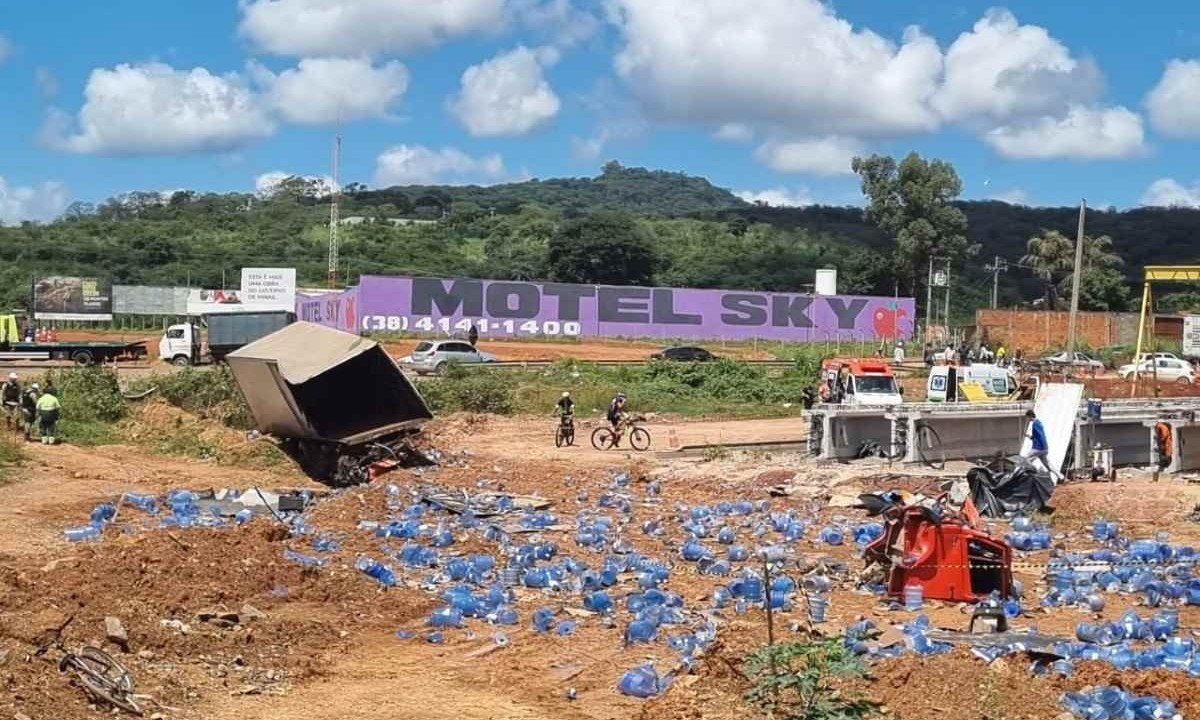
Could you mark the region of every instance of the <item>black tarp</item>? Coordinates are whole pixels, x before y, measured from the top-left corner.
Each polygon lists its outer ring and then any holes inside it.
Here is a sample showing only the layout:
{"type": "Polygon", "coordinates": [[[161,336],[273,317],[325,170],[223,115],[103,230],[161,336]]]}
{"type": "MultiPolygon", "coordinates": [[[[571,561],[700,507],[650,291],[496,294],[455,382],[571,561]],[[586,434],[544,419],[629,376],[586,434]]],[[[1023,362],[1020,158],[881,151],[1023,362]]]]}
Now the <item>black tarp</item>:
{"type": "Polygon", "coordinates": [[[1039,511],[1048,505],[1055,486],[1049,474],[1036,468],[1025,458],[1013,455],[984,466],[978,466],[968,471],[967,478],[973,503],[983,516],[997,518],[1015,514],[1026,514],[1039,511]]]}

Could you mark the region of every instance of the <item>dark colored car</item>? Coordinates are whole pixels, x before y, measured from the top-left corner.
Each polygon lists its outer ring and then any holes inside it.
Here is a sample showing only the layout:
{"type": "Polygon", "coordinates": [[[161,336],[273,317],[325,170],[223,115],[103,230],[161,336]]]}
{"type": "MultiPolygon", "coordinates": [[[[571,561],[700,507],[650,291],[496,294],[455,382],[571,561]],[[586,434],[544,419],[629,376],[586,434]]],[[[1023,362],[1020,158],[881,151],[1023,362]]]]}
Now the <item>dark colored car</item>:
{"type": "Polygon", "coordinates": [[[651,355],[651,360],[662,360],[688,362],[708,362],[717,360],[718,358],[707,350],[697,347],[672,347],[651,355]]]}

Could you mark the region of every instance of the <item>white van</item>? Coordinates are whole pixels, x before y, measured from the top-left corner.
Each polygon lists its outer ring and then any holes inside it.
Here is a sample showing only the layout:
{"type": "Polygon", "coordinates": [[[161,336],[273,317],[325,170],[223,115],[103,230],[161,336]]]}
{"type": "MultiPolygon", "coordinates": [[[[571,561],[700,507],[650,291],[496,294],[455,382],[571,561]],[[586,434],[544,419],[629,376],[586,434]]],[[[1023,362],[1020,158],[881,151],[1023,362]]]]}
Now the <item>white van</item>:
{"type": "Polygon", "coordinates": [[[959,392],[958,383],[963,382],[970,382],[978,384],[990,399],[1002,399],[1011,396],[1018,388],[1016,377],[1009,369],[992,364],[973,364],[965,367],[947,366],[936,366],[931,369],[927,384],[927,402],[945,402],[968,401],[959,392]]]}

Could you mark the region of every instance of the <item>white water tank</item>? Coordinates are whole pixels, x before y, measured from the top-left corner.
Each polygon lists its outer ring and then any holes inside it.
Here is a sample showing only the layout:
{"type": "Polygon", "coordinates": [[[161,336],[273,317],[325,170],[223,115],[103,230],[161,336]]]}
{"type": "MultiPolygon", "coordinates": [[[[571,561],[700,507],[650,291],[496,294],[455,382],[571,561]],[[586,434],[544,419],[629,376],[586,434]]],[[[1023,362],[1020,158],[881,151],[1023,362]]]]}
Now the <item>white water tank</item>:
{"type": "Polygon", "coordinates": [[[820,295],[837,295],[837,269],[817,269],[815,277],[815,294],[820,295]]]}

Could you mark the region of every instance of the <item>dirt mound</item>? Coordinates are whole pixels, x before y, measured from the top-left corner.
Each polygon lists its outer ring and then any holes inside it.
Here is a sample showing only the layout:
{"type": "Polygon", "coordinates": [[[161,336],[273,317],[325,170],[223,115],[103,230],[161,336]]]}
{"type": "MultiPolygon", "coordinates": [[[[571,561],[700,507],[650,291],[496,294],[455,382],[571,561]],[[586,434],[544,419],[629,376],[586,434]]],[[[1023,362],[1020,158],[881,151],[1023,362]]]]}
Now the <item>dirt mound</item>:
{"type": "Polygon", "coordinates": [[[150,399],[136,406],[132,418],[123,425],[124,435],[135,443],[145,445],[159,453],[214,461],[221,464],[252,469],[272,469],[286,466],[290,461],[275,445],[263,438],[251,439],[246,432],[227,427],[213,420],[199,417],[176,407],[161,399],[150,399]]]}

